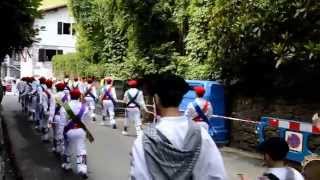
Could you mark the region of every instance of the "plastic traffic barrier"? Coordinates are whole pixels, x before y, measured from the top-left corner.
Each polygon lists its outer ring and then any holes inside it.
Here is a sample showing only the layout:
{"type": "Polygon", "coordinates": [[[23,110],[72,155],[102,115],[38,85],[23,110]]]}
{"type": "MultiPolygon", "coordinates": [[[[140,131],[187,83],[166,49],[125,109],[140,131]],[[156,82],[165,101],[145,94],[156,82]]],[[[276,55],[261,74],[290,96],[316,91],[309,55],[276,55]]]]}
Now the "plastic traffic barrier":
{"type": "Polygon", "coordinates": [[[290,160],[298,162],[302,162],[305,158],[307,156],[312,154],[308,147],[308,142],[310,135],[315,134],[319,134],[320,136],[320,128],[318,128],[314,126],[310,123],[294,121],[269,117],[262,117],[260,122],[257,126],[257,132],[259,137],[259,141],[260,143],[264,141],[265,139],[264,131],[266,127],[271,127],[278,128],[278,132],[280,137],[285,138],[289,146],[290,150],[287,156],[287,159],[290,160]]]}
{"type": "MultiPolygon", "coordinates": [[[[215,81],[209,81],[191,80],[187,80],[188,84],[192,87],[201,86],[205,88],[206,90],[204,97],[206,100],[210,101],[213,106],[213,114],[222,116],[225,115],[225,104],[224,89],[223,85],[222,85],[215,81]]],[[[229,136],[228,121],[223,120],[221,117],[211,117],[209,120],[209,133],[213,138],[217,144],[224,144],[228,143],[229,139],[229,136]]],[[[184,112],[186,109],[188,104],[194,101],[196,97],[195,91],[191,90],[187,93],[186,93],[180,105],[180,111],[184,112]]]]}

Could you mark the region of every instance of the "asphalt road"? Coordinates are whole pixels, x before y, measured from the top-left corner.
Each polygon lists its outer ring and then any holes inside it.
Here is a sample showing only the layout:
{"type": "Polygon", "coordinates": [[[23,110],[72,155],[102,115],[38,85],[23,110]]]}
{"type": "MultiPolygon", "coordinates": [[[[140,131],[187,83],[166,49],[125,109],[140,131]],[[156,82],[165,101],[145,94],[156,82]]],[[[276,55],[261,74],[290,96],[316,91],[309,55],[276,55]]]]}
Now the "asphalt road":
{"type": "MultiPolygon", "coordinates": [[[[19,162],[21,166],[28,166],[24,169],[30,168],[25,171],[32,171],[32,175],[41,180],[50,180],[50,178],[57,180],[61,179],[62,180],[66,179],[71,180],[79,178],[72,174],[63,172],[60,168],[59,160],[50,152],[50,146],[41,142],[39,135],[36,131],[32,129],[32,125],[21,112],[20,106],[17,102],[17,97],[8,95],[3,100],[3,107],[2,114],[12,130],[15,145],[18,146],[15,150],[17,154],[16,157],[22,159],[25,164],[19,162]]],[[[131,128],[129,128],[129,136],[125,136],[121,135],[122,119],[118,118],[119,129],[114,130],[107,126],[100,126],[101,118],[99,115],[96,122],[92,122],[89,124],[89,128],[95,136],[95,142],[92,144],[88,143],[88,156],[89,180],[123,180],[128,179],[129,171],[129,153],[135,138],[133,124],[131,124],[131,128]]],[[[261,166],[262,162],[237,151],[229,151],[225,149],[222,149],[223,156],[227,172],[231,180],[235,180],[238,179],[237,174],[242,173],[247,175],[253,179],[263,172],[263,168],[261,166]]]]}

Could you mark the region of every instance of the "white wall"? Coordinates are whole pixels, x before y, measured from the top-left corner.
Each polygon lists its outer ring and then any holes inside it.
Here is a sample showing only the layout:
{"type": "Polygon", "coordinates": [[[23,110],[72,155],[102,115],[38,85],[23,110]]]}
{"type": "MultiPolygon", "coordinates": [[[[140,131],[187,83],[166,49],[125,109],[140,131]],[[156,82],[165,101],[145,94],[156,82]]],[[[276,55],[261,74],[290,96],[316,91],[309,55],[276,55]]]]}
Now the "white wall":
{"type": "Polygon", "coordinates": [[[40,30],[38,35],[37,38],[41,38],[40,39],[39,43],[35,43],[38,45],[43,46],[56,46],[62,48],[70,48],[74,50],[76,40],[74,35],[59,35],[58,32],[58,22],[70,23],[74,23],[74,19],[70,16],[67,8],[65,7],[66,8],[61,8],[53,11],[49,11],[44,14],[42,19],[37,19],[34,26],[37,27],[45,26],[45,30],[44,31],[40,30]]]}
{"type": "Polygon", "coordinates": [[[28,76],[36,76],[34,75],[49,77],[53,77],[52,66],[52,62],[39,62],[38,57],[39,59],[39,49],[52,49],[63,50],[63,54],[74,52],[76,51],[75,47],[76,41],[76,35],[71,35],[58,34],[58,22],[69,23],[74,23],[74,20],[69,14],[67,7],[64,8],[60,8],[56,10],[48,11],[43,15],[42,19],[36,19],[34,26],[36,28],[40,28],[41,26],[45,26],[45,30],[39,30],[39,35],[36,37],[38,40],[32,47],[28,49],[29,53],[31,57],[26,58],[26,59],[21,61],[21,77],[28,76]]]}

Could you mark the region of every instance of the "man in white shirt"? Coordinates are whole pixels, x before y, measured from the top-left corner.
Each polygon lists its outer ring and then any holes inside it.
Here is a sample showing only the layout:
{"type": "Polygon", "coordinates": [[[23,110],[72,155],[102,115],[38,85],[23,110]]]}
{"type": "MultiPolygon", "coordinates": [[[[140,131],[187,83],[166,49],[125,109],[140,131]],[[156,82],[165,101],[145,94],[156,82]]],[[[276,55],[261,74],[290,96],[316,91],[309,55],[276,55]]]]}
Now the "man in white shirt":
{"type": "Polygon", "coordinates": [[[84,92],[84,98],[86,103],[89,108],[90,117],[92,118],[92,121],[96,121],[95,112],[96,100],[98,100],[96,89],[95,85],[92,79],[88,79],[87,81],[87,85],[84,92]]]}
{"type": "Polygon", "coordinates": [[[144,99],[143,92],[137,89],[138,82],[135,80],[130,80],[129,79],[128,84],[130,88],[125,92],[123,101],[127,104],[126,111],[126,117],[124,123],[124,129],[122,133],[123,135],[127,135],[128,133],[128,125],[130,121],[134,121],[135,122],[136,132],[138,137],[142,132],[141,112],[141,110],[148,112],[147,108],[146,107],[144,99]]]}
{"type": "Polygon", "coordinates": [[[164,179],[169,179],[182,180],[187,179],[202,180],[213,179],[220,180],[227,179],[221,154],[216,145],[206,130],[185,117],[183,114],[181,114],[178,107],[184,95],[189,89],[188,84],[180,77],[169,74],[154,76],[145,78],[149,83],[149,94],[154,95],[157,116],[160,116],[159,122],[153,126],[149,127],[143,132],[142,136],[138,136],[132,148],[131,171],[131,179],[143,180],[164,179]]]}
{"type": "Polygon", "coordinates": [[[64,141],[63,132],[64,128],[66,125],[66,113],[63,107],[58,104],[57,101],[61,101],[64,103],[68,102],[70,99],[69,94],[67,94],[64,90],[66,85],[62,82],[55,84],[56,91],[58,91],[54,94],[53,99],[52,106],[50,109],[49,118],[48,120],[53,130],[53,145],[52,150],[54,153],[61,154],[62,156],[64,149],[64,141]]]}
{"type": "Polygon", "coordinates": [[[203,127],[208,131],[209,129],[209,121],[210,117],[212,114],[212,106],[210,102],[203,98],[205,91],[204,87],[200,86],[194,88],[194,92],[196,93],[196,99],[188,105],[186,110],[185,113],[185,114],[188,118],[189,119],[194,121],[198,124],[203,127]]]}
{"type": "Polygon", "coordinates": [[[65,142],[66,140],[65,153],[64,161],[61,167],[66,170],[70,170],[71,164],[70,156],[75,155],[76,157],[76,167],[77,173],[81,176],[86,179],[87,177],[87,156],[86,143],[85,141],[87,136],[88,130],[85,125],[85,122],[88,118],[88,112],[89,114],[88,108],[85,103],[79,101],[81,94],[80,89],[75,89],[70,91],[71,100],[69,103],[65,103],[63,106],[66,112],[67,116],[67,124],[64,130],[65,142]]]}
{"type": "Polygon", "coordinates": [[[107,115],[109,116],[109,118],[111,125],[113,129],[116,129],[115,113],[114,109],[115,105],[117,102],[117,98],[115,89],[112,85],[113,80],[111,78],[107,78],[106,80],[105,78],[105,83],[106,83],[101,90],[100,97],[100,99],[102,103],[103,108],[102,113],[103,116],[101,125],[105,125],[105,123],[107,115]]]}

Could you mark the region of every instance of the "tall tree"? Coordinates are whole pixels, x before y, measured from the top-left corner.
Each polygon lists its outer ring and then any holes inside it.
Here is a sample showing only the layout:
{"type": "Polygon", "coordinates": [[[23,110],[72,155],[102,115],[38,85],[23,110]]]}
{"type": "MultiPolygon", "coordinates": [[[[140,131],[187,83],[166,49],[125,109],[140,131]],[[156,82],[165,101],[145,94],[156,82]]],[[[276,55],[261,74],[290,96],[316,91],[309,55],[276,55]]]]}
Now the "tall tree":
{"type": "Polygon", "coordinates": [[[34,36],[36,35],[36,31],[33,27],[33,23],[35,18],[40,17],[40,13],[38,10],[41,0],[0,0],[0,20],[1,24],[0,33],[0,60],[1,62],[6,54],[10,54],[14,50],[17,52],[21,51],[25,47],[29,47],[34,41],[34,36]]]}

